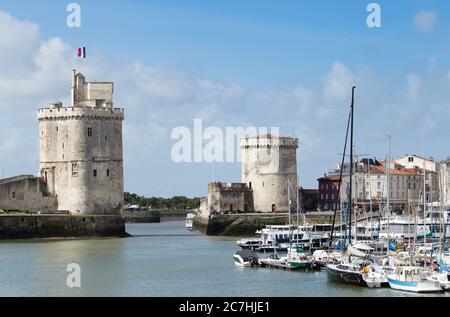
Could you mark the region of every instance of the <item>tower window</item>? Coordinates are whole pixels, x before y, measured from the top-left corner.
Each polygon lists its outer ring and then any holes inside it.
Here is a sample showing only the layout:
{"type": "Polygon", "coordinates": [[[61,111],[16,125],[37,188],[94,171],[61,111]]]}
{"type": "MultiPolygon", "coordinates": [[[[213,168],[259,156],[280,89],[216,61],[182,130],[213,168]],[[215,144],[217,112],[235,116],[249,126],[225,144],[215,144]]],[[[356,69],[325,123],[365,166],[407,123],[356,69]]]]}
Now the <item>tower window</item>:
{"type": "Polygon", "coordinates": [[[91,127],[88,127],[87,129],[87,133],[88,137],[92,137],[93,133],[93,131],[91,127]]]}
{"type": "Polygon", "coordinates": [[[108,168],[106,172],[107,176],[108,178],[110,175],[110,171],[108,168]]]}
{"type": "Polygon", "coordinates": [[[107,141],[107,136],[104,137],[105,141],[107,141]]]}
{"type": "Polygon", "coordinates": [[[97,177],[97,171],[95,168],[93,171],[93,176],[96,177],[97,177]]]}
{"type": "Polygon", "coordinates": [[[65,146],[63,142],[62,145],[63,150],[65,146]]]}
{"type": "Polygon", "coordinates": [[[59,128],[57,126],[56,129],[57,133],[59,130],[59,128]]]}
{"type": "Polygon", "coordinates": [[[12,198],[14,199],[16,197],[16,193],[14,192],[12,192],[12,198]]]}
{"type": "Polygon", "coordinates": [[[72,177],[77,177],[78,175],[78,165],[75,163],[73,163],[72,166],[72,177]]]}

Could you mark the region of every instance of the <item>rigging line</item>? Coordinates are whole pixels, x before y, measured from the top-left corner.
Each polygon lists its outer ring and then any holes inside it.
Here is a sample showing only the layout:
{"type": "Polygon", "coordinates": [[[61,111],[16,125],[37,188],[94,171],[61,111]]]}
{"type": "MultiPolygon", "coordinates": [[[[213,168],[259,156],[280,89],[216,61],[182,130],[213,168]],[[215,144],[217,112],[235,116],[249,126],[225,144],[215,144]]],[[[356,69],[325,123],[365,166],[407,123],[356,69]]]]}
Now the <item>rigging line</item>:
{"type": "MultiPolygon", "coordinates": [[[[341,200],[340,198],[340,194],[342,179],[343,170],[345,161],[346,152],[348,140],[348,136],[350,127],[351,115],[351,111],[349,111],[347,126],[345,141],[344,146],[344,150],[341,164],[339,182],[338,189],[336,199],[341,200]]],[[[329,247],[331,248],[333,240],[335,222],[336,220],[336,216],[338,208],[338,203],[337,205],[336,203],[333,217],[333,221],[331,234],[329,247]]],[[[343,224],[341,222],[341,228],[343,224]]],[[[342,214],[342,209],[341,212],[342,214]]]]}

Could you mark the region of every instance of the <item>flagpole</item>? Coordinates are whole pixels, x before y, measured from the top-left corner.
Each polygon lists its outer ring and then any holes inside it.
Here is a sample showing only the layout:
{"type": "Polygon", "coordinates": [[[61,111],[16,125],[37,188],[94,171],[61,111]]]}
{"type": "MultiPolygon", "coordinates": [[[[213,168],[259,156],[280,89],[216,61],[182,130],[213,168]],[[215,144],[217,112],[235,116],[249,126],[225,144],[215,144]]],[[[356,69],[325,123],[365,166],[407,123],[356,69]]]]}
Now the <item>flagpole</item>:
{"type": "Polygon", "coordinates": [[[87,60],[86,47],[83,47],[84,67],[84,73],[86,77],[87,75],[87,60]]]}

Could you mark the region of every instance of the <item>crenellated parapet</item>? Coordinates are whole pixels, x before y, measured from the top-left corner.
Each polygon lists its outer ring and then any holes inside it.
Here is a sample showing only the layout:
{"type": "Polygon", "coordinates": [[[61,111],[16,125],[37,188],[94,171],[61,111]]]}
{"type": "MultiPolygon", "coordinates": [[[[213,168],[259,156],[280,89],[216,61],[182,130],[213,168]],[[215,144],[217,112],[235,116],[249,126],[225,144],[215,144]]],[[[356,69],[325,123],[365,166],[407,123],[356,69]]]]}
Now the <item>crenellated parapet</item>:
{"type": "Polygon", "coordinates": [[[299,146],[298,139],[294,138],[284,137],[277,137],[269,135],[265,136],[251,138],[246,138],[241,140],[240,145],[242,149],[269,149],[273,148],[286,149],[297,149],[299,146]]]}
{"type": "Polygon", "coordinates": [[[38,117],[39,121],[46,121],[69,120],[120,120],[120,121],[124,120],[124,108],[93,107],[54,107],[52,108],[43,108],[38,110],[38,117]]]}

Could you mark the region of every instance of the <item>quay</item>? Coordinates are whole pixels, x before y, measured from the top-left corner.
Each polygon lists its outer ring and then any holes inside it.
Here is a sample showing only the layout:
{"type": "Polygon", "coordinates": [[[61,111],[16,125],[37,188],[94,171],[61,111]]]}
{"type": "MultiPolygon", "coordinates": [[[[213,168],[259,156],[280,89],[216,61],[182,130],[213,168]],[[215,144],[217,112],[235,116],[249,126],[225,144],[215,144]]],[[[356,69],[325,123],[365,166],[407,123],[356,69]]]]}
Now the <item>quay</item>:
{"type": "Polygon", "coordinates": [[[13,215],[0,215],[0,239],[9,239],[7,240],[20,239],[49,238],[76,238],[99,237],[125,237],[129,236],[125,230],[125,223],[120,216],[102,215],[40,215],[17,214],[13,215]]]}
{"type": "Polygon", "coordinates": [[[124,210],[121,214],[123,219],[127,223],[160,223],[161,221],[161,217],[159,212],[157,211],[141,211],[135,212],[128,210],[124,210]]]}
{"type": "MultiPolygon", "coordinates": [[[[289,222],[289,215],[286,213],[275,214],[271,213],[253,213],[249,214],[212,214],[207,218],[202,217],[199,215],[195,216],[193,222],[193,230],[199,231],[207,235],[214,236],[253,236],[257,230],[260,230],[264,228],[268,225],[287,225],[289,222]]],[[[333,212],[313,212],[305,215],[306,222],[312,224],[331,224],[333,220],[333,212]]],[[[301,216],[299,222],[300,226],[304,224],[301,216]]],[[[291,220],[295,221],[295,214],[291,220]]]]}
{"type": "MultiPolygon", "coordinates": [[[[233,237],[250,236],[254,236],[256,231],[260,230],[269,225],[289,225],[289,217],[288,213],[281,213],[277,214],[269,213],[250,213],[248,214],[211,214],[206,218],[199,215],[195,215],[193,222],[193,230],[198,231],[204,234],[212,236],[229,236],[233,237]]],[[[299,225],[332,224],[334,212],[330,211],[324,212],[310,212],[300,215],[298,221],[299,225]]],[[[358,218],[356,222],[362,222],[370,219],[374,220],[379,218],[379,213],[367,214],[358,218]]],[[[294,224],[297,222],[296,214],[291,214],[291,223],[294,224]]],[[[340,220],[338,215],[334,226],[340,226],[340,220]]]]}

